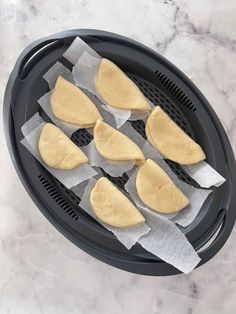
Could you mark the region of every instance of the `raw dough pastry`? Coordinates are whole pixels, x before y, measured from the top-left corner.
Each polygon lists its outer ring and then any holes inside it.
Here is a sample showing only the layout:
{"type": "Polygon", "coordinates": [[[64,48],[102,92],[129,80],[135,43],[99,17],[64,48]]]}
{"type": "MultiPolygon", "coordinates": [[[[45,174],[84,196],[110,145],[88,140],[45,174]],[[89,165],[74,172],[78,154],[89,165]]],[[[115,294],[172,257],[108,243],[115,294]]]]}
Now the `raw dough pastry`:
{"type": "Polygon", "coordinates": [[[146,125],[146,134],[149,141],[156,149],[167,158],[180,164],[186,165],[191,164],[197,163],[205,159],[206,157],[201,147],[193,140],[179,127],[175,123],[158,105],[152,112],[147,120],[146,125]]]}
{"type": "Polygon", "coordinates": [[[86,128],[93,127],[97,119],[101,119],[102,118],[94,103],[90,99],[81,89],[63,78],[60,75],[57,79],[56,84],[51,96],[51,106],[53,114],[59,119],[64,121],[68,123],[77,125],[80,127],[86,128]]]}
{"type": "Polygon", "coordinates": [[[111,106],[120,109],[125,109],[143,111],[148,111],[151,109],[150,105],[142,93],[134,82],[116,65],[108,59],[102,58],[98,71],[96,81],[96,87],[97,91],[106,102],[111,106]]]}
{"type": "Polygon", "coordinates": [[[152,209],[158,212],[165,213],[171,213],[178,212],[189,204],[189,202],[185,195],[182,192],[173,182],[160,166],[153,161],[149,159],[139,168],[136,179],[136,188],[139,196],[142,201],[152,209]]]}
{"type": "Polygon", "coordinates": [[[54,125],[50,123],[46,123],[42,128],[39,140],[38,146],[41,157],[46,164],[51,167],[59,169],[72,169],[80,165],[80,164],[87,163],[88,159],[86,155],[82,152],[80,148],[73,143],[61,130],[54,125]]]}
{"type": "Polygon", "coordinates": [[[106,159],[112,161],[121,162],[134,161],[135,164],[141,164],[146,160],[140,148],[130,139],[125,135],[119,131],[107,124],[101,120],[97,120],[94,129],[94,138],[96,147],[99,153],[106,159]]]}
{"type": "Polygon", "coordinates": [[[106,178],[102,177],[97,181],[95,186],[91,192],[90,197],[90,202],[94,211],[96,215],[102,222],[114,227],[122,228],[134,226],[139,224],[144,223],[145,219],[135,206],[131,202],[125,195],[106,178]]]}

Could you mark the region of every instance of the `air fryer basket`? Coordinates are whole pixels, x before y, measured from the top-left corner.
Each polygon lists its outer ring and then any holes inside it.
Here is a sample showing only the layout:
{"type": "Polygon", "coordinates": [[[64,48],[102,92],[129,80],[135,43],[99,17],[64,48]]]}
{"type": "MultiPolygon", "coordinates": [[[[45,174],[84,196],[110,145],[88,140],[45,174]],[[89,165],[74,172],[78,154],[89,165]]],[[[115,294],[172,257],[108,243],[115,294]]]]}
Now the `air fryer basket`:
{"type": "MultiPolygon", "coordinates": [[[[176,67],[157,53],[134,41],[118,35],[102,31],[92,30],[73,30],[52,35],[36,41],[30,45],[21,53],[11,74],[7,86],[4,99],[4,127],[10,154],[19,176],[29,194],[39,208],[52,224],[57,228],[69,239],[84,251],[109,264],[128,271],[148,275],[168,275],[180,273],[177,269],[154,256],[137,244],[129,251],[110,232],[105,229],[79,207],[79,198],[48,173],[20,143],[23,136],[20,128],[37,110],[47,122],[49,119],[39,107],[37,101],[48,89],[47,83],[42,79],[42,75],[58,60],[71,69],[72,65],[62,57],[63,52],[67,49],[75,37],[79,36],[101,55],[110,59],[123,69],[149,99],[156,105],[160,105],[175,121],[182,129],[199,142],[206,154],[208,163],[227,179],[225,183],[214,191],[207,199],[195,221],[183,231],[202,259],[200,265],[205,263],[216,254],[226,241],[233,227],[236,217],[236,211],[234,207],[236,200],[233,190],[236,186],[236,169],[233,153],[227,137],[219,120],[207,101],[193,83],[176,67]]],[[[85,130],[80,130],[72,135],[72,140],[80,145],[87,145],[91,140],[91,135],[85,130]]],[[[195,182],[183,171],[181,167],[173,162],[167,161],[180,179],[196,186],[195,182]]],[[[115,178],[103,173],[122,189],[127,180],[127,175],[115,178]]],[[[144,126],[142,121],[134,121],[132,126],[145,137],[144,126]]]]}

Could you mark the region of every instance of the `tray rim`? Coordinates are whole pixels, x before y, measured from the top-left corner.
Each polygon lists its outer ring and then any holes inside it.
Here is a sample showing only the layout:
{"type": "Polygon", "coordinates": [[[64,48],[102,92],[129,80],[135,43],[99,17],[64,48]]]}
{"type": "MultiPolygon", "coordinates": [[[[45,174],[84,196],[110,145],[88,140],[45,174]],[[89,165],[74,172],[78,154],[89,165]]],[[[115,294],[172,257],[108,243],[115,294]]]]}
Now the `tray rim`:
{"type": "MultiPolygon", "coordinates": [[[[113,262],[109,263],[107,255],[95,245],[95,246],[82,235],[79,241],[73,237],[59,224],[51,217],[42,205],[42,200],[37,199],[37,196],[29,185],[24,176],[15,157],[12,145],[12,140],[10,134],[10,130],[13,126],[12,123],[13,119],[9,104],[11,90],[17,74],[16,71],[25,55],[32,49],[44,41],[57,38],[71,36],[103,36],[108,37],[110,36],[130,42],[152,53],[156,54],[169,66],[170,70],[178,74],[184,82],[196,95],[204,104],[208,104],[206,108],[211,117],[224,147],[225,156],[228,166],[231,170],[229,173],[233,187],[236,183],[235,168],[235,163],[231,146],[218,117],[208,103],[206,99],[194,84],[175,66],[162,56],[141,44],[125,37],[104,31],[83,29],[82,31],[78,29],[54,34],[50,36],[37,40],[24,49],[17,61],[8,81],[4,97],[4,112],[3,116],[4,120],[4,129],[7,141],[8,148],[14,165],[19,176],[28,193],[37,206],[51,223],[72,242],[88,253],[103,261],[119,268],[125,269],[120,267],[121,257],[120,258],[108,256],[113,262]]],[[[222,237],[219,248],[211,249],[211,253],[203,251],[200,255],[204,261],[204,263],[217,253],[226,241],[233,227],[236,215],[232,216],[231,223],[228,223],[228,229],[227,236],[222,237]]],[[[166,271],[163,275],[167,275],[179,273],[174,267],[167,267],[166,271]]],[[[150,261],[140,260],[140,268],[145,264],[150,265],[150,261]]],[[[151,275],[150,274],[137,269],[138,270],[134,272],[151,275]]],[[[132,268],[132,262],[131,265],[127,265],[126,270],[133,271],[129,266],[132,268]]],[[[129,263],[126,258],[125,263],[129,263]]],[[[136,265],[139,261],[135,261],[136,265]]],[[[199,265],[203,264],[203,260],[199,265]]]]}

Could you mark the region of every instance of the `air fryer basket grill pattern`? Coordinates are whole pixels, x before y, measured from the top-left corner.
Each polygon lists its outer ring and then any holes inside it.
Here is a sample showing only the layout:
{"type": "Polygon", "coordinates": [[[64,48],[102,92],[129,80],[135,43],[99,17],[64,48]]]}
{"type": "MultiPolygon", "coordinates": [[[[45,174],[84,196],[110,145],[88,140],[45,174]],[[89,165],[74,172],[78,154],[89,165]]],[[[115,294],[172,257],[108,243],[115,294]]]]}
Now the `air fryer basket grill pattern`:
{"type": "MultiPolygon", "coordinates": [[[[121,67],[139,87],[147,98],[156,105],[160,105],[183,130],[202,145],[210,162],[217,166],[217,170],[226,176],[223,147],[215,129],[209,114],[204,108],[206,101],[194,86],[188,87],[181,73],[159,55],[154,53],[140,45],[116,35],[103,32],[81,30],[53,35],[26,49],[15,70],[17,84],[8,87],[8,95],[4,98],[14,117],[14,124],[9,112],[5,115],[9,117],[10,143],[9,148],[16,161],[16,167],[23,182],[43,213],[68,237],[79,246],[89,253],[115,266],[136,272],[148,274],[172,274],[178,272],[171,266],[161,262],[158,258],[143,250],[139,245],[135,245],[130,251],[126,250],[113,235],[101,226],[79,207],[80,200],[76,195],[48,173],[19,143],[22,136],[20,129],[21,125],[37,111],[41,113],[44,119],[48,120],[47,116],[40,110],[36,100],[45,92],[47,87],[42,76],[51,65],[58,60],[68,67],[69,64],[61,55],[77,35],[82,35],[89,44],[102,55],[109,57],[121,67]],[[133,268],[129,260],[135,260],[138,264],[133,268]],[[84,243],[89,243],[89,249],[84,243]],[[146,260],[148,264],[144,266],[146,260]]],[[[228,204],[229,187],[225,183],[208,201],[202,213],[193,225],[185,230],[187,236],[196,248],[200,248],[202,242],[206,243],[207,237],[203,233],[213,234],[215,221],[219,224],[225,219],[225,215],[228,204]]],[[[92,135],[85,130],[79,130],[72,135],[72,141],[81,146],[87,145],[92,139],[92,135]]],[[[167,162],[180,179],[197,187],[195,182],[188,176],[178,164],[167,160],[167,162]]],[[[120,177],[111,177],[102,170],[104,175],[123,190],[128,178],[126,174],[120,177]]],[[[145,133],[143,120],[129,122],[145,138],[145,133]]],[[[211,257],[206,250],[206,256],[205,260],[211,257]]],[[[224,232],[225,222],[221,228],[224,232]]],[[[213,249],[210,255],[214,255],[213,249]]],[[[226,231],[223,236],[227,236],[226,231]]],[[[218,250],[215,245],[214,250],[218,250]]]]}

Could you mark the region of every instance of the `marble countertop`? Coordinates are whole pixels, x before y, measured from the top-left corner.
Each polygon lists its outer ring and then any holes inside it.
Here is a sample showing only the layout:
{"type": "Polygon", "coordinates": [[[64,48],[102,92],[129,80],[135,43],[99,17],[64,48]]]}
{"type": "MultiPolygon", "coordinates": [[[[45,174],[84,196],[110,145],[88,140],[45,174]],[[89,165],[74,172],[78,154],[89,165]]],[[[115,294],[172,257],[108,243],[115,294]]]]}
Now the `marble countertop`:
{"type": "MultiPolygon", "coordinates": [[[[1,117],[0,128],[0,141],[1,145],[0,164],[1,171],[0,194],[1,209],[0,226],[0,314],[75,314],[112,313],[201,314],[221,313],[230,314],[236,312],[236,228],[219,254],[207,264],[190,274],[164,278],[148,277],[127,273],[99,262],[76,247],[60,234],[43,216],[30,199],[17,176],[6,148],[1,117]]],[[[4,90],[10,72],[21,50],[33,40],[61,30],[80,28],[94,28],[111,31],[130,37],[143,43],[164,55],[188,75],[205,95],[219,116],[228,134],[235,152],[236,146],[236,2],[216,0],[175,0],[121,0],[117,1],[101,0],[59,1],[29,0],[0,0],[0,74],[0,103],[2,104],[4,90]]]]}

